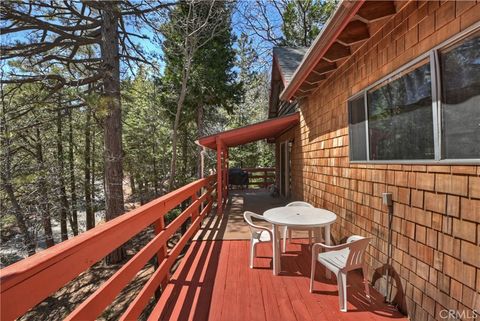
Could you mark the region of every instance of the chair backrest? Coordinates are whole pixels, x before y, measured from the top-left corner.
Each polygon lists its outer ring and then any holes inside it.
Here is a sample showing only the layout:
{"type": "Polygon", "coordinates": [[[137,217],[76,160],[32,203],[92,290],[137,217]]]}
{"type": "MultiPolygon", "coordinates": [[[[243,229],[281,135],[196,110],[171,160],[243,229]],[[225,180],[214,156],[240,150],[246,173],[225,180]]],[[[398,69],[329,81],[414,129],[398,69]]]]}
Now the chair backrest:
{"type": "Polygon", "coordinates": [[[353,236],[348,237],[346,241],[346,243],[350,243],[358,240],[365,239],[365,237],[358,235],[351,235],[353,236]]]}
{"type": "Polygon", "coordinates": [[[252,232],[258,232],[258,230],[266,230],[267,228],[255,224],[252,219],[253,218],[265,221],[265,220],[263,217],[263,216],[257,214],[249,211],[245,211],[244,214],[244,218],[249,227],[252,232]]]}
{"type": "Polygon", "coordinates": [[[308,207],[312,208],[315,207],[311,204],[306,202],[300,201],[296,201],[292,202],[286,205],[286,207],[296,206],[297,207],[308,207]]]}
{"type": "Polygon", "coordinates": [[[366,249],[368,246],[371,238],[367,238],[357,235],[353,235],[355,236],[351,236],[346,240],[349,245],[349,254],[346,263],[344,270],[348,270],[355,269],[362,266],[366,249]]]}
{"type": "Polygon", "coordinates": [[[244,218],[248,225],[250,226],[254,226],[255,224],[253,222],[252,218],[252,214],[256,214],[254,213],[249,211],[245,211],[244,214],[244,218]]]}

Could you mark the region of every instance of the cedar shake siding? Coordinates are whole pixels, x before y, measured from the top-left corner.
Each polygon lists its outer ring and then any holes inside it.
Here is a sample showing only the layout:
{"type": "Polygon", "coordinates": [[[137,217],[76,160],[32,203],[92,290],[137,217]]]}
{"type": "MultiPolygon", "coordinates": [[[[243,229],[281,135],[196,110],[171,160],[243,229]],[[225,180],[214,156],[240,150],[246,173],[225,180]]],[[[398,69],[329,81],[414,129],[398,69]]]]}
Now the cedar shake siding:
{"type": "Polygon", "coordinates": [[[413,320],[442,320],[441,311],[446,308],[472,314],[473,309],[480,310],[480,166],[469,163],[403,163],[392,161],[387,164],[350,163],[348,103],[351,97],[452,37],[480,21],[480,3],[475,1],[413,1],[407,3],[394,15],[344,63],[329,76],[314,92],[299,100],[300,124],[277,139],[277,152],[280,141],[292,140],[291,165],[291,197],[336,212],[338,221],[332,225],[332,239],[337,243],[354,234],[372,237],[367,257],[369,267],[368,276],[370,281],[376,279],[387,261],[388,220],[387,207],[382,204],[382,192],[393,193],[392,265],[400,294],[396,298],[398,306],[413,320]]]}

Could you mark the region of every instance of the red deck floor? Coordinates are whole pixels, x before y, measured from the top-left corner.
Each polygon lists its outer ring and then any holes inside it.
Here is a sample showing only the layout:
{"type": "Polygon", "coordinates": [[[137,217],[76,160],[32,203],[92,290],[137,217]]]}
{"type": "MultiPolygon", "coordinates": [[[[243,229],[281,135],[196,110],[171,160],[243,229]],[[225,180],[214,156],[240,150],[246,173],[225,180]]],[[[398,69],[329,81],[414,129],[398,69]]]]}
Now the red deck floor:
{"type": "Polygon", "coordinates": [[[249,241],[242,240],[238,241],[213,240],[193,242],[154,310],[150,319],[165,320],[209,320],[213,321],[298,320],[353,320],[357,321],[407,319],[394,308],[384,305],[382,296],[372,289],[372,304],[367,301],[360,278],[360,274],[350,273],[348,279],[348,312],[344,313],[339,311],[337,286],[335,276],[330,281],[324,278],[324,268],[317,268],[315,287],[315,293],[309,293],[310,253],[307,245],[299,241],[289,244],[287,254],[282,257],[282,273],[278,276],[273,276],[271,266],[271,244],[260,244],[254,270],[248,267],[249,241]]]}

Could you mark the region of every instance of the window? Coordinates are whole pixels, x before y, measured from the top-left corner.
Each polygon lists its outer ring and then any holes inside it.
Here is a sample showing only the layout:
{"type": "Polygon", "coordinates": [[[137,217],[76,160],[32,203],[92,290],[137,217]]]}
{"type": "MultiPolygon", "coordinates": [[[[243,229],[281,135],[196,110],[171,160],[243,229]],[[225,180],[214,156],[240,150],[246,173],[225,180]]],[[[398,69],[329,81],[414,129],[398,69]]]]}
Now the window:
{"type": "Polygon", "coordinates": [[[434,159],[434,154],[431,81],[430,64],[426,60],[417,65],[367,91],[369,134],[369,156],[371,160],[434,159]]]}
{"type": "Polygon", "coordinates": [[[461,158],[465,159],[474,158],[479,158],[480,152],[480,31],[463,41],[443,50],[439,50],[440,70],[442,83],[441,90],[442,139],[442,149],[444,158],[461,158]]]}
{"type": "Polygon", "coordinates": [[[350,156],[351,160],[366,160],[366,130],[365,132],[366,121],[365,112],[364,97],[363,95],[350,101],[349,102],[349,113],[350,133],[349,131],[351,150],[351,154],[350,156]]]}
{"type": "Polygon", "coordinates": [[[452,45],[431,51],[397,72],[369,87],[348,101],[350,145],[350,161],[418,161],[465,160],[480,159],[480,31],[476,31],[452,45]]]}

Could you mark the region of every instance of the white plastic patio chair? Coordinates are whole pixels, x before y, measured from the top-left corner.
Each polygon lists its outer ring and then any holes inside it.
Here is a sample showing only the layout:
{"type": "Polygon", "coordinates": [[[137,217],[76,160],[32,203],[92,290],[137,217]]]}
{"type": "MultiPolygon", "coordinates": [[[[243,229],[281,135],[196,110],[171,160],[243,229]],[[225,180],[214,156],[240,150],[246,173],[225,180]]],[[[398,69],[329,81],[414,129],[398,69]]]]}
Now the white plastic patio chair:
{"type": "Polygon", "coordinates": [[[340,311],[345,312],[347,311],[347,273],[350,271],[362,268],[365,290],[367,297],[370,301],[370,296],[369,287],[367,279],[367,267],[364,258],[364,254],[371,238],[367,238],[357,235],[353,235],[348,238],[345,244],[334,246],[329,246],[322,243],[315,243],[312,247],[312,260],[310,286],[310,292],[313,292],[314,279],[316,263],[317,261],[323,265],[329,270],[336,274],[338,286],[340,311]],[[327,251],[320,253],[318,252],[321,247],[327,251]]]}
{"type": "MultiPolygon", "coordinates": [[[[292,240],[292,228],[289,229],[286,225],[282,227],[283,247],[283,252],[287,251],[286,250],[286,248],[287,232],[290,243],[292,240]]],[[[313,208],[314,206],[309,203],[301,201],[295,201],[286,205],[286,207],[308,207],[313,208]]],[[[312,230],[308,230],[309,242],[310,243],[312,243],[312,230]]]]}
{"type": "Polygon", "coordinates": [[[266,227],[254,224],[252,218],[264,221],[266,220],[262,216],[257,214],[249,211],[244,211],[244,218],[248,225],[251,231],[250,257],[250,268],[253,268],[253,264],[256,253],[256,247],[258,243],[267,242],[272,242],[273,238],[273,230],[266,227]]]}

